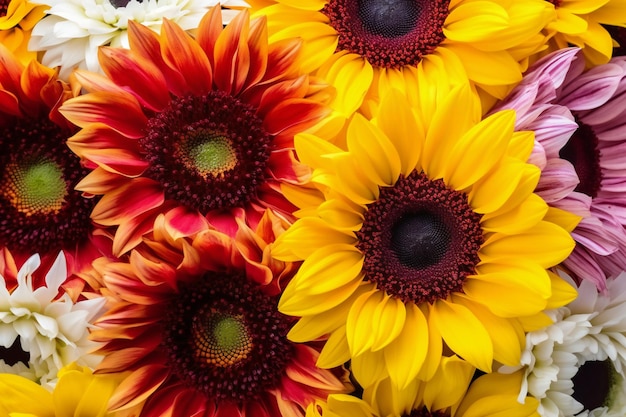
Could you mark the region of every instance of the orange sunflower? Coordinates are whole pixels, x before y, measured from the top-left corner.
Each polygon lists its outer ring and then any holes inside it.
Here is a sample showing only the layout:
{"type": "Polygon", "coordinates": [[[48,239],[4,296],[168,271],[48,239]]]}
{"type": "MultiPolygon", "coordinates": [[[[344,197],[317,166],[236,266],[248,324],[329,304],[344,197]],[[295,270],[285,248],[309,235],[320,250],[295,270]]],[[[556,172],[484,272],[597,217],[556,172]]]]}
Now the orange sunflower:
{"type": "MultiPolygon", "coordinates": [[[[312,126],[327,114],[328,110],[318,99],[324,98],[323,87],[299,72],[300,41],[295,39],[268,44],[265,18],[250,21],[248,11],[241,12],[223,29],[220,7],[214,7],[203,17],[194,40],[173,22],[165,21],[160,37],[140,24],[129,23],[130,50],[103,46],[100,51],[101,65],[108,78],[92,73],[78,71],[77,76],[89,93],[65,102],[60,112],[83,129],[68,141],[68,146],[96,168],[76,187],[86,193],[103,196],[94,209],[92,219],[101,225],[117,227],[114,238],[114,252],[121,255],[140,243],[142,235],[152,230],[155,216],[177,207],[185,207],[201,217],[211,213],[227,213],[234,208],[245,207],[249,219],[258,219],[265,208],[270,207],[287,217],[293,208],[278,190],[281,183],[300,183],[310,172],[296,161],[293,149],[293,135],[312,126]]],[[[175,225],[182,228],[188,227],[174,218],[175,225]]]]}
{"type": "Polygon", "coordinates": [[[67,138],[76,133],[77,128],[66,120],[57,110],[61,104],[75,95],[75,89],[58,79],[56,71],[31,60],[25,67],[4,45],[0,46],[0,158],[0,247],[7,247],[20,264],[34,253],[40,253],[43,263],[53,262],[61,249],[68,255],[69,271],[76,272],[88,266],[93,259],[103,255],[100,251],[107,251],[106,245],[96,245],[97,240],[90,216],[96,200],[85,198],[74,189],[79,180],[89,172],[81,163],[80,159],[66,146],[67,138]]]}
{"type": "Polygon", "coordinates": [[[281,288],[296,270],[296,264],[272,260],[268,253],[270,244],[287,225],[268,210],[253,230],[242,217],[236,219],[239,226],[234,239],[210,226],[193,236],[178,238],[171,235],[164,215],[157,218],[153,235],[131,252],[128,263],[95,262],[95,266],[113,303],[111,309],[98,322],[100,329],[93,332],[93,338],[105,344],[98,352],[106,355],[96,373],[131,372],[112,396],[110,404],[113,410],[123,410],[145,403],[141,416],[270,417],[302,417],[308,404],[327,397],[331,393],[346,393],[353,389],[343,368],[325,370],[315,367],[320,352],[310,344],[293,344],[285,337],[295,320],[278,312],[277,307],[281,288]]]}

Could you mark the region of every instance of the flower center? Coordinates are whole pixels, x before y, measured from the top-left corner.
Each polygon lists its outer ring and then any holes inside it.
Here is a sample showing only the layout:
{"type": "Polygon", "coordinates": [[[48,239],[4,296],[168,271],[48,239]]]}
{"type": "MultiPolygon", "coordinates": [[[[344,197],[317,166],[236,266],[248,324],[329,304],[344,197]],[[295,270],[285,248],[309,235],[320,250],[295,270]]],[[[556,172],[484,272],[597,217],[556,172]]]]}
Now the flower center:
{"type": "Polygon", "coordinates": [[[230,140],[218,134],[209,131],[199,130],[191,133],[185,138],[188,139],[181,148],[184,149],[183,156],[187,156],[185,162],[189,169],[197,169],[198,172],[205,176],[211,175],[215,177],[234,168],[237,163],[237,156],[230,140]]]}
{"type": "Polygon", "coordinates": [[[278,299],[263,293],[243,276],[208,272],[194,284],[182,286],[180,292],[167,308],[169,315],[163,322],[162,348],[166,352],[174,374],[187,385],[209,397],[221,400],[235,401],[241,403],[258,398],[267,391],[277,388],[293,355],[292,344],[285,338],[294,320],[277,312],[278,299]]]}
{"type": "Polygon", "coordinates": [[[357,246],[365,256],[364,267],[366,280],[374,282],[388,293],[406,302],[433,302],[437,299],[446,297],[452,292],[461,291],[465,276],[475,273],[474,267],[479,261],[478,252],[483,242],[483,234],[480,225],[481,216],[473,211],[469,205],[465,194],[446,187],[442,180],[431,181],[425,174],[414,171],[407,177],[401,177],[393,187],[381,188],[379,199],[368,206],[362,228],[357,233],[359,241],[357,246]]]}
{"type": "Polygon", "coordinates": [[[8,246],[10,250],[21,250],[26,247],[32,252],[57,251],[61,249],[76,250],[76,245],[87,240],[92,229],[90,215],[96,199],[85,198],[73,188],[89,172],[81,164],[79,158],[70,151],[66,144],[67,137],[72,133],[64,131],[58,126],[46,119],[38,121],[20,119],[0,133],[0,220],[0,244],[8,246]]]}
{"type": "Polygon", "coordinates": [[[22,212],[27,216],[37,213],[48,214],[55,214],[62,208],[67,192],[67,185],[64,179],[62,169],[54,161],[46,159],[31,161],[17,161],[6,166],[2,183],[5,196],[11,201],[18,211],[22,212]]]}
{"type": "Polygon", "coordinates": [[[19,335],[15,340],[11,346],[7,347],[0,346],[0,359],[4,361],[7,365],[12,366],[20,362],[27,366],[28,366],[30,358],[30,354],[22,349],[19,335]]]}
{"type": "Polygon", "coordinates": [[[140,142],[150,166],[145,175],[161,183],[167,198],[204,212],[214,209],[230,208],[243,205],[255,197],[257,188],[267,179],[266,165],[271,151],[271,137],[263,128],[262,120],[256,115],[253,107],[223,92],[213,91],[204,96],[191,96],[174,99],[167,109],[151,118],[148,123],[148,134],[140,142]]]}
{"type": "Polygon", "coordinates": [[[604,25],[605,29],[608,31],[611,36],[620,46],[614,46],[613,51],[613,57],[620,56],[626,56],[626,28],[621,27],[617,26],[604,25]]]}
{"type": "Polygon", "coordinates": [[[598,140],[591,127],[577,120],[579,127],[559,153],[560,157],[572,163],[580,181],[575,190],[595,198],[601,186],[602,177],[602,173],[600,165],[600,152],[598,148],[598,140]]]}
{"type": "Polygon", "coordinates": [[[616,372],[610,360],[598,361],[591,360],[586,362],[580,366],[577,373],[572,379],[574,386],[574,391],[573,398],[583,405],[585,410],[592,410],[603,406],[608,405],[611,389],[615,382],[615,378],[619,376],[616,372]]]}
{"type": "Polygon", "coordinates": [[[0,1],[0,17],[4,17],[7,15],[9,3],[10,3],[10,0],[2,0],[4,1],[0,1]]]}
{"type": "MultiPolygon", "coordinates": [[[[109,0],[112,6],[116,8],[126,7],[131,0],[109,0]]],[[[135,0],[139,3],[141,3],[144,1],[142,0],[135,0]]]]}
{"type": "Polygon", "coordinates": [[[449,0],[330,0],[321,11],[329,18],[331,26],[338,32],[338,50],[345,50],[363,56],[375,67],[390,68],[400,68],[407,65],[417,65],[425,55],[431,54],[445,38],[442,29],[448,14],[449,0]]]}
{"type": "Polygon", "coordinates": [[[198,359],[203,360],[207,363],[222,367],[227,367],[245,359],[252,349],[252,345],[248,331],[242,316],[234,316],[223,314],[218,311],[211,311],[207,314],[203,314],[194,316],[192,326],[192,339],[198,359]]]}

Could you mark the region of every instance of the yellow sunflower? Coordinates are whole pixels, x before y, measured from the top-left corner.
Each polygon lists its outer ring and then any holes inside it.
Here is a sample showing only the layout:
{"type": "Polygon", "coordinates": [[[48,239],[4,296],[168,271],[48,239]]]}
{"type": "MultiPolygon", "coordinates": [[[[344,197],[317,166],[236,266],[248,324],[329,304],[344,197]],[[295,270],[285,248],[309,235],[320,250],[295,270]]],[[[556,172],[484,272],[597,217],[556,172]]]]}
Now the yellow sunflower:
{"type": "Polygon", "coordinates": [[[603,25],[626,27],[626,0],[604,0],[600,1],[582,0],[547,0],[555,5],[556,16],[545,28],[544,32],[550,39],[548,43],[549,47],[543,54],[573,45],[581,48],[589,67],[607,63],[612,57],[614,42],[609,32],[603,25]]]}
{"type": "Polygon", "coordinates": [[[28,51],[28,45],[30,38],[32,29],[44,16],[44,12],[48,6],[44,5],[38,5],[25,0],[12,0],[0,2],[0,42],[15,54],[22,63],[26,64],[31,60],[36,58],[36,52],[28,51]]]}
{"type": "Polygon", "coordinates": [[[390,0],[385,2],[349,0],[249,0],[255,15],[267,15],[270,40],[298,37],[305,39],[303,69],[307,72],[314,72],[336,87],[337,93],[333,105],[339,119],[348,116],[369,99],[376,101],[390,87],[411,91],[432,77],[431,71],[444,71],[446,77],[453,80],[468,79],[501,98],[506,92],[506,87],[521,81],[523,66],[518,62],[545,45],[545,38],[540,35],[541,30],[554,16],[554,6],[543,0],[519,0],[515,2],[499,0],[390,0]]]}
{"type": "Polygon", "coordinates": [[[325,368],[351,360],[354,374],[361,385],[367,386],[387,376],[402,388],[416,378],[427,380],[432,377],[444,351],[451,350],[482,371],[490,372],[493,359],[506,364],[518,364],[525,341],[524,331],[547,324],[543,309],[565,304],[576,296],[575,290],[547,270],[565,259],[575,246],[569,232],[578,222],[578,217],[550,208],[533,192],[541,172],[527,161],[534,144],[532,132],[514,132],[515,112],[504,110],[482,120],[479,100],[467,85],[456,87],[437,103],[434,99],[425,107],[433,116],[426,119],[419,109],[411,109],[404,95],[394,89],[382,99],[376,120],[370,121],[356,113],[346,130],[347,151],[310,134],[296,135],[295,145],[301,160],[313,168],[312,182],[320,188],[319,194],[294,186],[284,187],[285,193],[301,210],[296,213],[300,218],[274,243],[273,256],[284,261],[305,261],[284,291],[278,310],[301,318],[289,335],[295,341],[313,340],[323,335],[329,336],[318,363],[325,368]]]}

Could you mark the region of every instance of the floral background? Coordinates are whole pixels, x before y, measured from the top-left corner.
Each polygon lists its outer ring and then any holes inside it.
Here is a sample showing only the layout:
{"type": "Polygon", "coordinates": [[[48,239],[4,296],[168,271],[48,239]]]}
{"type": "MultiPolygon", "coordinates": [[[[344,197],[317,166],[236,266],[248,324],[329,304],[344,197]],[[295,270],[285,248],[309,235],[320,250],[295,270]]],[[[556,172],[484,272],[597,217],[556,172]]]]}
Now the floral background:
{"type": "Polygon", "coordinates": [[[68,0],[0,1],[0,417],[427,417],[626,416],[626,0],[68,0]]]}

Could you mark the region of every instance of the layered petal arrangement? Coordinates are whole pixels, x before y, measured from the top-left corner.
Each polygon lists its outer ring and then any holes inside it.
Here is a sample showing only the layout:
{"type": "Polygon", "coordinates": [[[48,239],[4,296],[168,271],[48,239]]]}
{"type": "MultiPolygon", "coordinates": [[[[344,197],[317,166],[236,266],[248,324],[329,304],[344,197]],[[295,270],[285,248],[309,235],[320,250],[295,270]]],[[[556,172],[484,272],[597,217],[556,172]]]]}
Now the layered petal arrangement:
{"type": "Polygon", "coordinates": [[[533,148],[533,132],[514,132],[515,113],[507,110],[482,120],[479,100],[468,86],[455,88],[446,96],[428,107],[435,109],[433,118],[427,123],[398,91],[382,99],[377,119],[371,122],[356,114],[347,129],[347,152],[312,135],[296,135],[296,149],[302,161],[313,167],[312,181],[324,192],[317,195],[301,190],[285,191],[301,209],[298,220],[274,243],[273,256],[284,261],[305,261],[280,298],[279,311],[301,318],[289,335],[295,341],[309,341],[330,333],[320,360],[320,366],[334,366],[350,359],[355,379],[366,388],[386,375],[402,389],[416,379],[430,381],[444,351],[452,351],[483,372],[491,372],[493,360],[507,364],[518,364],[524,343],[524,330],[547,322],[541,311],[555,304],[563,305],[575,296],[575,291],[547,269],[567,258],[575,245],[567,229],[575,226],[579,218],[551,208],[533,191],[539,179],[540,169],[526,162],[533,148]],[[466,109],[459,115],[452,126],[446,120],[456,107],[466,109]]]}
{"type": "Polygon", "coordinates": [[[4,0],[0,5],[0,44],[5,46],[18,57],[21,63],[25,65],[31,60],[36,59],[36,52],[28,49],[28,45],[33,27],[41,20],[44,15],[45,6],[36,4],[25,0],[16,0],[8,1],[4,0]]]}
{"type": "Polygon", "coordinates": [[[105,344],[98,352],[106,355],[97,369],[98,373],[131,372],[114,393],[110,405],[114,411],[142,405],[142,416],[172,416],[195,415],[227,417],[257,416],[261,417],[302,416],[307,405],[332,393],[347,393],[353,389],[343,369],[326,370],[315,367],[319,354],[314,344],[295,344],[285,337],[295,320],[277,311],[280,289],[295,271],[294,265],[273,260],[265,254],[277,233],[284,231],[283,222],[268,211],[254,231],[240,218],[235,238],[209,227],[191,237],[177,238],[169,234],[167,224],[162,217],[157,220],[154,238],[131,252],[128,262],[95,262],[104,286],[114,301],[110,309],[97,323],[100,329],[92,333],[94,339],[105,344]]]}
{"type": "Polygon", "coordinates": [[[426,87],[436,74],[443,71],[453,80],[468,78],[491,95],[502,97],[506,92],[506,87],[521,81],[525,58],[545,45],[545,37],[539,34],[543,26],[554,18],[554,7],[547,1],[526,0],[514,2],[488,1],[475,2],[462,0],[410,1],[305,0],[298,2],[287,0],[251,0],[252,11],[257,15],[267,16],[270,21],[270,38],[275,40],[298,36],[306,40],[304,48],[306,59],[303,64],[307,71],[315,71],[338,89],[333,108],[341,115],[348,117],[363,104],[364,99],[377,101],[390,87],[410,92],[426,87]]]}
{"type": "MultiPolygon", "coordinates": [[[[324,98],[323,87],[299,72],[300,41],[293,39],[268,45],[265,19],[249,21],[247,11],[240,14],[223,30],[221,8],[215,7],[201,20],[198,38],[193,39],[178,26],[166,20],[160,37],[145,27],[132,23],[129,32],[130,50],[118,48],[101,48],[101,64],[109,79],[93,73],[79,72],[78,77],[89,93],[65,102],[59,111],[83,129],[68,141],[68,146],[95,168],[76,188],[86,193],[103,196],[92,211],[92,219],[98,224],[116,228],[113,245],[115,255],[127,252],[138,244],[144,234],[150,231],[157,214],[181,207],[198,217],[216,217],[243,206],[251,219],[258,218],[267,206],[290,218],[293,208],[280,193],[280,183],[298,183],[309,177],[309,170],[296,160],[293,150],[293,134],[310,127],[329,111],[318,99],[324,98]]],[[[178,219],[177,228],[186,229],[190,227],[188,216],[178,219]]]]}
{"type": "Polygon", "coordinates": [[[201,19],[209,9],[219,3],[226,8],[224,15],[224,23],[228,22],[240,9],[248,6],[244,0],[226,0],[219,2],[212,0],[153,0],[149,1],[133,0],[115,0],[111,1],[89,0],[35,0],[45,11],[47,17],[38,22],[32,29],[32,36],[28,44],[29,50],[42,53],[42,64],[52,67],[61,66],[60,77],[66,81],[74,67],[99,72],[98,47],[104,45],[129,48],[128,31],[129,21],[134,21],[159,33],[164,19],[168,19],[175,22],[185,30],[193,31],[197,28],[201,19]]]}
{"type": "Polygon", "coordinates": [[[626,59],[618,56],[609,63],[585,71],[585,62],[579,49],[572,48],[555,52],[538,62],[527,74],[525,78],[495,110],[515,109],[517,113],[516,130],[535,130],[537,143],[530,160],[543,170],[536,192],[550,204],[578,215],[583,218],[572,234],[577,243],[576,250],[562,263],[578,281],[588,279],[595,283],[600,292],[605,290],[607,277],[614,276],[626,269],[626,210],[624,194],[626,188],[622,175],[626,166],[626,122],[623,111],[624,93],[626,89],[626,59]]]}

